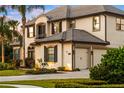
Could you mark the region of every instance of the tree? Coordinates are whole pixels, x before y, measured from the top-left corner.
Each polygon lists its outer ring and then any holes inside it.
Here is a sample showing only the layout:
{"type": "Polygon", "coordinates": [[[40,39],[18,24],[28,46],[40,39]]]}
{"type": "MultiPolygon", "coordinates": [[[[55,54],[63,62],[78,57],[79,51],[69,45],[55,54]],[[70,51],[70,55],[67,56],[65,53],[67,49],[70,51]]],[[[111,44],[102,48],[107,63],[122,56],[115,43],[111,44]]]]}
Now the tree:
{"type": "Polygon", "coordinates": [[[5,17],[1,17],[0,20],[0,40],[2,47],[2,63],[4,63],[4,42],[7,40],[11,40],[12,38],[12,37],[9,25],[8,25],[6,21],[5,23],[5,17]]]}
{"type": "Polygon", "coordinates": [[[122,47],[118,48],[108,49],[106,54],[104,54],[101,60],[101,63],[96,66],[92,67],[90,70],[90,77],[91,79],[100,80],[104,80],[108,82],[109,83],[119,83],[117,84],[122,83],[124,83],[124,47],[122,47]]]}
{"type": "Polygon", "coordinates": [[[14,35],[19,37],[19,40],[23,39],[22,38],[21,34],[20,33],[16,31],[17,26],[18,28],[19,22],[16,20],[9,20],[8,23],[11,28],[12,28],[12,34],[13,32],[12,36],[14,33],[14,35]]]}
{"type": "Polygon", "coordinates": [[[20,14],[22,18],[21,21],[22,19],[22,24],[23,38],[23,66],[25,66],[25,31],[26,17],[26,13],[29,12],[30,12],[34,9],[43,9],[44,11],[44,6],[42,5],[33,5],[35,6],[31,5],[26,5],[28,6],[24,5],[12,5],[11,7],[12,9],[16,9],[20,14]]]}

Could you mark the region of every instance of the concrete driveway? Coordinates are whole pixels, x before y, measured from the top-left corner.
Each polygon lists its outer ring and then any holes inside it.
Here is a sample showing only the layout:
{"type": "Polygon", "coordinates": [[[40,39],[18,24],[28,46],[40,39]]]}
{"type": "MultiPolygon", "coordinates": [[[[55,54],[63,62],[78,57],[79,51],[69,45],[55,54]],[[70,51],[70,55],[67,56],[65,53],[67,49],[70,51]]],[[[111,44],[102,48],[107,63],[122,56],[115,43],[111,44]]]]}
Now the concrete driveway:
{"type": "Polygon", "coordinates": [[[87,70],[81,70],[83,71],[71,72],[66,72],[54,74],[49,74],[35,75],[29,75],[15,76],[0,76],[0,82],[7,81],[11,81],[26,80],[38,80],[53,79],[64,79],[79,78],[89,78],[89,71],[87,70]]]}

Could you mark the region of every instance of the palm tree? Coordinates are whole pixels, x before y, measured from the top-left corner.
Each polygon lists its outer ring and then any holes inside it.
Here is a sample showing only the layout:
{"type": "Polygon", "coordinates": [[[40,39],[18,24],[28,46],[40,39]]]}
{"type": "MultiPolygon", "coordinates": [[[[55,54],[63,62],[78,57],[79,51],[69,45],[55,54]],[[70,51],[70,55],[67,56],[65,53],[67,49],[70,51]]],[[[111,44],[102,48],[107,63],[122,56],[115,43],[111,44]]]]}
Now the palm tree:
{"type": "MultiPolygon", "coordinates": [[[[4,44],[2,35],[4,31],[2,31],[2,30],[7,29],[8,31],[8,26],[4,25],[4,27],[2,27],[4,18],[4,16],[2,17],[0,17],[0,37],[1,39],[0,40],[2,44],[2,63],[4,63],[4,44]],[[3,29],[3,28],[4,28],[5,29],[3,29]]],[[[4,6],[0,6],[0,13],[4,13],[6,16],[7,12],[7,11],[5,7],[4,6]]]]}
{"type": "Polygon", "coordinates": [[[19,25],[19,22],[15,20],[12,20],[8,21],[9,26],[11,27],[13,31],[15,31],[17,26],[19,25]]]}
{"type": "Polygon", "coordinates": [[[11,7],[12,9],[16,9],[20,14],[22,18],[21,21],[22,19],[22,24],[23,38],[23,66],[25,66],[25,31],[26,17],[26,13],[29,12],[30,12],[34,9],[40,9],[44,10],[44,6],[42,5],[26,5],[28,6],[24,5],[12,5],[11,7]]]}
{"type": "Polygon", "coordinates": [[[12,36],[15,35],[13,36],[18,36],[19,40],[23,39],[22,38],[21,34],[18,34],[20,33],[16,31],[17,26],[18,28],[19,22],[16,20],[9,20],[8,23],[9,25],[12,29],[12,36]]]}

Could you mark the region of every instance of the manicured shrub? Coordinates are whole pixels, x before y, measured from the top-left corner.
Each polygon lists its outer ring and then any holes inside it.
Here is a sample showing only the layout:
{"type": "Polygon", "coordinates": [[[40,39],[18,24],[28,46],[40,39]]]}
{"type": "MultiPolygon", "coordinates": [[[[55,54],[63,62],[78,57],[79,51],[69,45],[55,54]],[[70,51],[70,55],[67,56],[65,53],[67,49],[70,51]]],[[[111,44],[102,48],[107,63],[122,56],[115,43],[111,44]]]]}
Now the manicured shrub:
{"type": "Polygon", "coordinates": [[[65,71],[65,67],[58,67],[58,71],[65,71]]]}
{"type": "Polygon", "coordinates": [[[95,66],[90,69],[90,77],[91,79],[100,80],[105,80],[109,83],[124,83],[124,47],[120,48],[110,49],[106,51],[108,52],[104,55],[103,56],[102,60],[101,58],[101,63],[99,65],[95,66]]]}
{"type": "Polygon", "coordinates": [[[0,63],[0,70],[11,70],[16,69],[14,63],[0,63]]]}
{"type": "Polygon", "coordinates": [[[80,71],[80,69],[78,68],[74,68],[73,71],[80,71]]]}
{"type": "Polygon", "coordinates": [[[31,68],[33,68],[35,64],[35,60],[30,58],[26,58],[25,61],[26,67],[31,68]]]}

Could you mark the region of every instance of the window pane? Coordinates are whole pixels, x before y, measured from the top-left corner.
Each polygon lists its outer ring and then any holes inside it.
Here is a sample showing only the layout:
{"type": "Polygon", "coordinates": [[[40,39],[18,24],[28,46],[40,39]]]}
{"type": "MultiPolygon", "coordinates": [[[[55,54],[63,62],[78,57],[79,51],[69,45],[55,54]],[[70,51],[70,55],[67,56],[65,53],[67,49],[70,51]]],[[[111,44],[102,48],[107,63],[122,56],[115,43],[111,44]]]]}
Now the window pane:
{"type": "Polygon", "coordinates": [[[49,61],[54,61],[54,55],[49,55],[48,57],[49,61]]]}
{"type": "Polygon", "coordinates": [[[121,25],[121,30],[124,30],[124,25],[121,25]]]}
{"type": "Polygon", "coordinates": [[[29,30],[29,37],[33,37],[33,27],[30,27],[29,30]]]}
{"type": "Polygon", "coordinates": [[[94,26],[95,30],[99,30],[99,24],[95,24],[94,26]]]}
{"type": "Polygon", "coordinates": [[[124,19],[121,19],[121,24],[124,24],[124,19]]]}
{"type": "Polygon", "coordinates": [[[54,54],[54,48],[48,48],[48,54],[54,54]]]}
{"type": "Polygon", "coordinates": [[[100,30],[100,20],[99,16],[95,16],[93,19],[93,29],[96,30],[100,30]]]}
{"type": "Polygon", "coordinates": [[[117,23],[120,24],[121,19],[119,18],[117,18],[117,23]]]}
{"type": "Polygon", "coordinates": [[[99,24],[99,20],[100,22],[99,17],[99,16],[95,17],[94,18],[94,22],[95,24],[99,24]]]}
{"type": "Polygon", "coordinates": [[[75,28],[75,21],[73,19],[71,22],[70,20],[69,27],[71,28],[75,28]]]}
{"type": "Polygon", "coordinates": [[[59,33],[59,22],[55,22],[54,25],[54,29],[55,33],[59,33]]]}

